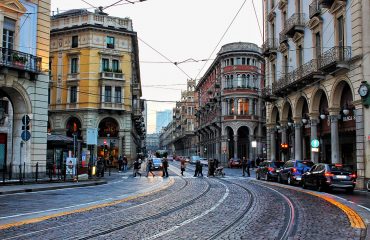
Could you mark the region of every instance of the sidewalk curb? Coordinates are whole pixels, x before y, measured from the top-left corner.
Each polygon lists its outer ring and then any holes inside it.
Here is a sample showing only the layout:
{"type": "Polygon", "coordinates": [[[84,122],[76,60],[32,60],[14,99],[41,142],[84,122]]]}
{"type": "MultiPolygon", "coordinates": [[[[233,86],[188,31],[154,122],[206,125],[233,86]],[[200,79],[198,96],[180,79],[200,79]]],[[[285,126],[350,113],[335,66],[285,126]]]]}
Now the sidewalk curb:
{"type": "Polygon", "coordinates": [[[103,181],[91,182],[79,184],[78,182],[76,185],[70,184],[72,185],[55,186],[51,186],[43,188],[28,188],[16,190],[4,191],[0,191],[0,195],[13,194],[17,193],[30,192],[35,192],[52,190],[70,188],[85,187],[97,185],[107,184],[109,182],[105,180],[103,181]]]}

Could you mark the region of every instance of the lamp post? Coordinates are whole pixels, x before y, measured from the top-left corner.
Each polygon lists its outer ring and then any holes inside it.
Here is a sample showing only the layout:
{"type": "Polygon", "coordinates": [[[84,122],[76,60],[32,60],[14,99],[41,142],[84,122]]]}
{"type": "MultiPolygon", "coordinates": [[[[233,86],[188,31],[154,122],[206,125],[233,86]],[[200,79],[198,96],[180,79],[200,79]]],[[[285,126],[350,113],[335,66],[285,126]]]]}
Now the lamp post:
{"type": "Polygon", "coordinates": [[[253,149],[253,158],[256,159],[256,155],[255,157],[256,153],[255,155],[257,146],[257,141],[255,140],[254,139],[251,143],[251,145],[253,149]]]}

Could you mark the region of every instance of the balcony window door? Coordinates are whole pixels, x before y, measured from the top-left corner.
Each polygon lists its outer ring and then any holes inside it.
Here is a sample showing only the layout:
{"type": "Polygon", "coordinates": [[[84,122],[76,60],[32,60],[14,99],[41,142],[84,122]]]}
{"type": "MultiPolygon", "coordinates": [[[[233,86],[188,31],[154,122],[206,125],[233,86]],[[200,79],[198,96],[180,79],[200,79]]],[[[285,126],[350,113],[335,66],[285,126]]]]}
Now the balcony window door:
{"type": "Polygon", "coordinates": [[[246,76],[244,73],[242,76],[242,88],[246,88],[247,84],[247,81],[246,76]]]}
{"type": "Polygon", "coordinates": [[[284,60],[283,65],[284,63],[283,70],[284,72],[282,73],[287,74],[289,70],[288,60],[288,56],[286,55],[284,55],[284,57],[283,62],[284,60]]]}
{"type": "Polygon", "coordinates": [[[74,48],[78,47],[78,36],[72,36],[72,46],[70,47],[74,48]]]}
{"type": "Polygon", "coordinates": [[[14,39],[15,31],[16,21],[13,20],[5,17],[4,19],[3,34],[3,41],[2,45],[3,49],[2,51],[3,55],[3,59],[4,61],[6,56],[7,57],[6,61],[10,61],[11,56],[11,52],[14,48],[14,39]]]}
{"type": "Polygon", "coordinates": [[[246,63],[246,58],[242,58],[242,65],[245,65],[246,63]]]}
{"type": "Polygon", "coordinates": [[[105,86],[105,96],[104,94],[105,98],[105,102],[109,103],[112,102],[112,87],[110,86],[105,86]]]}
{"type": "Polygon", "coordinates": [[[321,37],[320,32],[317,32],[315,35],[315,51],[316,59],[320,59],[319,58],[321,54],[321,37]]]}
{"type": "Polygon", "coordinates": [[[70,103],[76,103],[77,101],[77,86],[71,86],[70,89],[70,103]]]}
{"type": "Polygon", "coordinates": [[[71,68],[71,73],[74,74],[74,73],[78,73],[78,58],[72,58],[71,61],[71,66],[70,70],[71,68]]]}
{"type": "Polygon", "coordinates": [[[107,59],[103,58],[102,61],[102,70],[105,72],[110,72],[109,65],[109,59],[107,59]]]}
{"type": "Polygon", "coordinates": [[[229,108],[228,106],[229,111],[228,114],[230,115],[234,115],[234,99],[230,99],[229,102],[229,108]]]}
{"type": "Polygon", "coordinates": [[[297,65],[298,67],[302,66],[303,62],[303,50],[302,45],[299,45],[297,48],[297,65]]]}
{"type": "Polygon", "coordinates": [[[114,49],[115,47],[115,38],[110,36],[107,36],[106,41],[107,45],[107,49],[108,48],[114,49]]]}
{"type": "Polygon", "coordinates": [[[118,72],[119,70],[119,61],[117,60],[112,60],[112,71],[114,72],[118,72]]]}
{"type": "Polygon", "coordinates": [[[247,115],[249,110],[248,107],[249,107],[249,103],[248,99],[244,98],[238,100],[238,114],[241,115],[247,115]]]}
{"type": "Polygon", "coordinates": [[[344,59],[344,53],[343,49],[344,45],[344,21],[343,16],[341,16],[337,18],[337,35],[339,51],[339,57],[342,59],[344,59]]]}
{"type": "Polygon", "coordinates": [[[122,88],[120,87],[115,87],[115,102],[118,103],[122,103],[122,88]]]}

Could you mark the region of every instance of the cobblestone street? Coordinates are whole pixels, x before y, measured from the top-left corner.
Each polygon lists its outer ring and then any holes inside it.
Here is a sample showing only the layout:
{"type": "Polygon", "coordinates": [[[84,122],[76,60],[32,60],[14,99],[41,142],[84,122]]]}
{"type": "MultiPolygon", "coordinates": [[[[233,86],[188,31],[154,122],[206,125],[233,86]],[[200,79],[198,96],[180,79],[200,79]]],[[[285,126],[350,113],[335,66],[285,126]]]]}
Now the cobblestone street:
{"type": "Polygon", "coordinates": [[[240,169],[227,169],[226,177],[222,178],[205,177],[201,178],[192,177],[193,166],[188,166],[184,177],[179,177],[178,163],[171,163],[169,178],[155,177],[132,178],[130,173],[123,174],[115,173],[107,185],[31,193],[4,195],[0,196],[2,206],[8,206],[0,211],[0,225],[2,239],[368,239],[365,235],[369,212],[363,211],[358,220],[363,223],[363,227],[353,224],[357,215],[351,216],[340,206],[306,190],[270,182],[257,181],[253,178],[241,177],[240,169]]]}

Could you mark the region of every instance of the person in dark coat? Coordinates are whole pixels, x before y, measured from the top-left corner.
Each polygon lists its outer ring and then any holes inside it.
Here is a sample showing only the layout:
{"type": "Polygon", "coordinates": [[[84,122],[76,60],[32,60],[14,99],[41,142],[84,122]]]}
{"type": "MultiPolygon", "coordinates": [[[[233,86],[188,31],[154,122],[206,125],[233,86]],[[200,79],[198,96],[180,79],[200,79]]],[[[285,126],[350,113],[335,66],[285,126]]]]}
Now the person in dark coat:
{"type": "Polygon", "coordinates": [[[252,162],[249,158],[247,161],[247,174],[249,178],[250,176],[250,170],[252,163],[252,162]]]}
{"type": "Polygon", "coordinates": [[[217,169],[219,165],[219,161],[216,159],[214,159],[214,165],[215,169],[217,169]]]}
{"type": "Polygon", "coordinates": [[[215,167],[214,164],[214,160],[212,159],[211,158],[208,162],[208,176],[214,176],[215,167]]]}
{"type": "Polygon", "coordinates": [[[140,175],[141,178],[141,172],[140,174],[139,170],[141,166],[141,165],[138,160],[135,160],[134,164],[133,165],[134,169],[134,173],[133,177],[136,177],[137,174],[140,175]]]}
{"type": "Polygon", "coordinates": [[[126,156],[123,156],[123,171],[126,171],[127,169],[127,167],[128,161],[126,156]]]}
{"type": "Polygon", "coordinates": [[[247,161],[245,157],[243,157],[242,160],[242,176],[245,176],[246,169],[247,165],[247,161]]]}
{"type": "Polygon", "coordinates": [[[166,177],[170,176],[168,174],[168,166],[169,166],[167,158],[163,157],[162,163],[163,171],[163,176],[161,177],[166,177]]]}
{"type": "Polygon", "coordinates": [[[97,165],[97,176],[100,177],[104,177],[104,162],[102,158],[100,157],[99,157],[96,163],[97,165]]]}
{"type": "Polygon", "coordinates": [[[123,163],[123,159],[122,156],[119,156],[118,161],[118,169],[120,173],[122,170],[123,163]]]}
{"type": "Polygon", "coordinates": [[[202,167],[202,166],[199,160],[196,161],[195,172],[194,177],[198,177],[200,174],[203,178],[202,167]]]}

